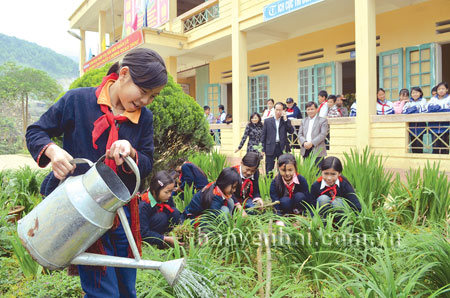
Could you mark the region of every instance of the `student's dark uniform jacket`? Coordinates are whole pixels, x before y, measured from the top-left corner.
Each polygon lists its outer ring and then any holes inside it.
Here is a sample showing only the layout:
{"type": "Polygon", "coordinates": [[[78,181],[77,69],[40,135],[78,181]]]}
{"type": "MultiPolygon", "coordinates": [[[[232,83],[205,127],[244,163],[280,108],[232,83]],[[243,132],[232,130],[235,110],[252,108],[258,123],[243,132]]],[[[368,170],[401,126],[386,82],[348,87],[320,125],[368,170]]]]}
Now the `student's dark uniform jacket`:
{"type": "Polygon", "coordinates": [[[353,210],[361,211],[361,206],[359,201],[356,195],[355,196],[355,191],[351,184],[344,178],[340,177],[339,181],[340,185],[335,184],[331,187],[327,186],[321,188],[322,181],[322,177],[319,177],[318,181],[312,184],[311,189],[311,193],[314,203],[314,207],[316,204],[316,199],[322,195],[328,195],[333,201],[337,197],[344,198],[351,208],[355,209],[353,210]]]}
{"type": "Polygon", "coordinates": [[[233,166],[241,176],[242,181],[242,185],[240,190],[236,190],[234,196],[239,203],[241,203],[244,208],[250,208],[254,206],[252,199],[256,198],[261,197],[260,193],[259,184],[259,169],[254,173],[252,177],[246,178],[242,178],[241,171],[241,166],[239,165],[233,166]]]}
{"type": "MultiPolygon", "coordinates": [[[[289,190],[284,184],[283,190],[283,194],[280,196],[278,193],[276,183],[276,176],[273,180],[270,186],[270,195],[273,202],[280,201],[281,198],[286,197],[292,198],[295,194],[299,192],[303,193],[306,200],[305,203],[311,204],[312,203],[308,184],[306,180],[302,175],[298,175],[297,177],[299,184],[294,183],[293,188],[289,190]]],[[[281,211],[280,205],[275,205],[274,207],[277,214],[282,214],[282,209],[281,211]]]]}
{"type": "Polygon", "coordinates": [[[186,162],[181,166],[181,170],[180,181],[181,182],[180,189],[184,189],[184,188],[186,184],[190,186],[194,183],[194,189],[196,190],[200,190],[204,188],[208,183],[208,179],[207,178],[194,164],[189,162],[186,162]]]}
{"type": "MultiPolygon", "coordinates": [[[[142,240],[147,242],[150,244],[158,244],[162,243],[164,239],[164,235],[152,228],[152,219],[159,213],[166,213],[168,220],[168,224],[172,224],[174,225],[179,223],[180,214],[178,210],[175,206],[172,197],[165,203],[157,203],[155,199],[147,192],[141,196],[141,201],[139,204],[140,226],[142,240]]],[[[169,230],[167,225],[164,232],[168,232],[169,230]]]]}
{"type": "MultiPolygon", "coordinates": [[[[108,138],[109,128],[96,140],[97,149],[94,148],[92,134],[94,122],[104,114],[100,109],[95,93],[97,88],[79,88],[70,90],[56,103],[36,122],[28,127],[26,135],[27,146],[31,154],[40,167],[44,167],[51,161],[44,153],[45,149],[52,143],[52,138],[64,135],[62,148],[74,158],[86,158],[93,162],[97,161],[106,151],[106,146],[108,138]]],[[[142,108],[138,123],[127,121],[119,124],[118,139],[126,139],[137,152],[136,160],[141,178],[148,176],[152,169],[154,148],[153,139],[153,114],[146,108],[142,108]]],[[[135,175],[124,167],[117,167],[117,173],[132,194],[135,185],[135,175]]],[[[46,196],[56,188],[60,182],[51,172],[41,185],[41,194],[46,196]]],[[[84,173],[90,168],[86,165],[79,164],[76,168],[73,175],[79,175],[84,173]]]]}

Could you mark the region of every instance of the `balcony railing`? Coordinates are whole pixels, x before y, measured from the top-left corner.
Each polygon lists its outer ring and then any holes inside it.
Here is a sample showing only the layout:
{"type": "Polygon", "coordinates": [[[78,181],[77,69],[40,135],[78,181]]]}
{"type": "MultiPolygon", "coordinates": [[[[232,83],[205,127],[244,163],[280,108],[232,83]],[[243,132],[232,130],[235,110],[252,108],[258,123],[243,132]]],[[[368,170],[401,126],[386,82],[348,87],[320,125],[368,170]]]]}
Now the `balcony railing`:
{"type": "Polygon", "coordinates": [[[218,0],[211,0],[194,8],[179,16],[183,23],[183,31],[186,32],[190,31],[208,22],[218,18],[220,16],[219,11],[219,7],[218,0]]]}

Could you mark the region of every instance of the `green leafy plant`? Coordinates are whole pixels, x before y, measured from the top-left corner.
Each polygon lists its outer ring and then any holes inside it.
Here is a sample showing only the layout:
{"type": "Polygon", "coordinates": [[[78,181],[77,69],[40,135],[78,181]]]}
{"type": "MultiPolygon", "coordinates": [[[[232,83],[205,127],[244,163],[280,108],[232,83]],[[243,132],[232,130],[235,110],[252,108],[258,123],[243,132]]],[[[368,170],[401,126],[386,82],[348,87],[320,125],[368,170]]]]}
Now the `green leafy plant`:
{"type": "Polygon", "coordinates": [[[21,269],[25,277],[33,279],[42,271],[42,267],[36,262],[31,257],[23,246],[17,234],[13,233],[9,238],[13,249],[14,254],[18,260],[21,269]]]}
{"type": "Polygon", "coordinates": [[[384,165],[385,159],[380,155],[375,154],[371,152],[369,147],[366,147],[361,154],[358,150],[351,149],[349,154],[344,151],[343,174],[351,183],[359,196],[360,200],[365,200],[367,201],[372,193],[372,204],[377,207],[383,206],[385,202],[385,198],[389,194],[393,173],[384,169],[384,165]]]}
{"type": "Polygon", "coordinates": [[[199,167],[204,171],[207,176],[209,181],[215,181],[223,169],[224,168],[229,166],[226,159],[226,155],[213,151],[211,153],[207,153],[201,152],[193,154],[189,156],[188,160],[193,163],[199,167]]]}
{"type": "Polygon", "coordinates": [[[316,164],[316,160],[318,156],[318,152],[312,152],[308,157],[304,159],[300,154],[296,155],[295,156],[297,163],[297,172],[303,176],[304,176],[308,183],[309,188],[311,188],[311,185],[318,179],[320,175],[320,171],[316,164]]]}
{"type": "Polygon", "coordinates": [[[410,169],[406,176],[406,182],[405,184],[397,174],[391,193],[394,198],[391,203],[401,221],[407,224],[424,224],[426,220],[430,221],[439,222],[448,219],[450,207],[450,182],[446,173],[440,170],[439,162],[431,164],[428,162],[422,171],[420,168],[416,169],[410,169]]]}

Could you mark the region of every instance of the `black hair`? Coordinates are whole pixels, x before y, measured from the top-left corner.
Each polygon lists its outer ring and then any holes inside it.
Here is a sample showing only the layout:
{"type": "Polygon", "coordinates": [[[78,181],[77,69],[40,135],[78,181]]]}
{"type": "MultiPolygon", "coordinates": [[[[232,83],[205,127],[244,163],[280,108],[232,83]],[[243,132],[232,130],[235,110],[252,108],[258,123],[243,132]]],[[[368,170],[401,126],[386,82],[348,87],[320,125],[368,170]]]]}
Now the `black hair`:
{"type": "Polygon", "coordinates": [[[274,106],[275,109],[277,105],[282,105],[284,111],[285,107],[285,104],[281,102],[277,102],[274,106]]]}
{"type": "Polygon", "coordinates": [[[431,90],[431,94],[433,92],[437,92],[437,86],[434,86],[431,90]]]}
{"type": "Polygon", "coordinates": [[[275,104],[274,99],[271,98],[267,100],[267,102],[271,101],[274,105],[274,102],[275,104]]]}
{"type": "Polygon", "coordinates": [[[328,96],[328,95],[327,91],[323,90],[321,90],[318,94],[319,96],[327,98],[328,96]]]}
{"type": "Polygon", "coordinates": [[[209,110],[210,110],[210,107],[207,105],[206,105],[203,107],[204,111],[209,110]]]}
{"type": "Polygon", "coordinates": [[[307,103],[306,103],[305,107],[306,109],[312,106],[315,106],[315,108],[318,108],[318,106],[316,102],[311,101],[307,103]]]}
{"type": "Polygon", "coordinates": [[[330,169],[332,169],[342,174],[343,168],[341,161],[336,157],[332,156],[329,156],[323,160],[321,164],[321,170],[324,171],[330,169]]]}
{"type": "Polygon", "coordinates": [[[255,152],[247,152],[245,156],[242,159],[243,166],[244,165],[248,167],[254,167],[258,168],[260,163],[261,157],[259,153],[255,152]]]}
{"type": "Polygon", "coordinates": [[[203,209],[209,209],[211,205],[212,200],[214,196],[213,190],[217,185],[222,192],[223,192],[225,188],[231,185],[237,184],[236,189],[241,190],[241,179],[240,175],[235,168],[227,167],[222,170],[219,175],[216,181],[208,188],[203,189],[201,195],[201,200],[203,209]]]}
{"type": "MultiPolygon", "coordinates": [[[[280,156],[278,159],[277,166],[278,164],[278,169],[283,166],[290,164],[294,165],[294,166],[297,171],[297,163],[295,157],[291,154],[287,153],[280,156]]],[[[283,196],[285,186],[281,174],[277,174],[275,178],[275,184],[277,192],[279,197],[283,196]]]]}
{"type": "Polygon", "coordinates": [[[327,99],[328,101],[329,99],[333,100],[333,103],[335,103],[337,98],[335,95],[329,95],[327,99]]]}
{"type": "MultiPolygon", "coordinates": [[[[320,166],[321,171],[332,169],[336,171],[340,174],[342,174],[343,168],[342,164],[339,158],[333,156],[329,156],[324,159],[323,160],[321,165],[320,166]]],[[[345,181],[350,184],[351,184],[348,180],[347,178],[342,175],[340,175],[343,181],[345,181]]]]}
{"type": "Polygon", "coordinates": [[[286,103],[288,103],[292,102],[293,103],[294,102],[293,98],[289,97],[286,99],[286,103]]]}
{"type": "Polygon", "coordinates": [[[220,108],[223,112],[225,110],[223,105],[219,105],[218,108],[219,110],[220,108]]]}
{"type": "Polygon", "coordinates": [[[125,66],[129,68],[129,73],[133,83],[142,88],[151,89],[166,85],[168,80],[167,70],[164,62],[161,56],[153,50],[146,48],[136,48],[129,51],[124,57],[121,62],[117,62],[112,65],[108,71],[107,75],[114,73],[119,74],[120,69],[125,66]]]}
{"type": "Polygon", "coordinates": [[[423,97],[423,92],[421,88],[419,87],[412,87],[411,90],[411,97],[412,95],[412,91],[416,91],[420,93],[420,95],[419,99],[423,97]]]}
{"type": "Polygon", "coordinates": [[[448,83],[443,81],[441,82],[440,83],[436,85],[436,92],[437,90],[440,86],[445,86],[446,89],[448,89],[448,83]]]}
{"type": "Polygon", "coordinates": [[[385,90],[382,88],[378,88],[377,90],[377,94],[380,90],[381,91],[385,93],[385,90]]]}
{"type": "Polygon", "coordinates": [[[256,112],[252,113],[249,120],[249,124],[247,125],[252,125],[260,127],[264,126],[263,125],[262,123],[260,114],[256,112]],[[253,122],[251,121],[254,116],[257,116],[258,118],[258,122],[255,124],[251,123],[253,122]]]}
{"type": "Polygon", "coordinates": [[[149,189],[154,198],[158,201],[158,196],[159,198],[160,191],[168,185],[176,183],[168,171],[163,170],[156,173],[151,179],[149,189]]]}
{"type": "Polygon", "coordinates": [[[232,118],[232,114],[228,114],[227,113],[226,118],[232,118]]]}
{"type": "Polygon", "coordinates": [[[408,95],[408,98],[410,94],[408,89],[404,88],[399,91],[399,96],[403,94],[406,94],[407,97],[408,95]]]}

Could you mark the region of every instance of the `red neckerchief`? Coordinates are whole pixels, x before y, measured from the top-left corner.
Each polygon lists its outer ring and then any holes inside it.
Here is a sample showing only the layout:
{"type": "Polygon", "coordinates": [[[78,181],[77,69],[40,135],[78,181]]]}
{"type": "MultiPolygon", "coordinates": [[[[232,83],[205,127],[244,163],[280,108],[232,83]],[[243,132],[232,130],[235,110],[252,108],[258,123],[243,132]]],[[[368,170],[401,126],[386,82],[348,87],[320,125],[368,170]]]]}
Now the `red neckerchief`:
{"type": "Polygon", "coordinates": [[[169,204],[165,203],[157,203],[156,206],[160,208],[158,209],[157,210],[158,213],[165,211],[164,210],[165,207],[171,214],[172,212],[173,214],[174,210],[169,204]]]}
{"type": "Polygon", "coordinates": [[[377,98],[377,102],[382,106],[382,113],[384,116],[384,109],[385,105],[387,107],[389,107],[385,102],[384,104],[379,100],[377,98]]]}
{"type": "Polygon", "coordinates": [[[287,112],[293,112],[295,110],[293,108],[289,108],[288,107],[287,112]]]}
{"type": "MultiPolygon", "coordinates": [[[[110,128],[108,139],[106,147],[106,150],[110,149],[111,145],[118,140],[118,129],[116,126],[116,122],[119,124],[123,122],[128,121],[127,117],[120,115],[114,116],[107,105],[100,105],[100,109],[105,114],[101,116],[94,122],[94,127],[92,133],[92,140],[94,149],[98,149],[96,142],[99,137],[104,133],[104,131],[110,128]]],[[[104,77],[101,85],[97,88],[96,93],[97,99],[100,94],[102,89],[108,80],[117,80],[119,76],[115,73],[113,73],[108,76],[104,77]]],[[[115,172],[117,172],[115,161],[112,159],[106,159],[105,164],[109,166],[115,172]]]]}
{"type": "MultiPolygon", "coordinates": [[[[228,199],[231,198],[232,195],[227,196],[224,194],[223,193],[218,186],[215,186],[213,190],[213,194],[216,196],[219,196],[223,198],[223,200],[224,206],[228,206],[228,199]]],[[[215,185],[215,181],[212,181],[214,182],[210,182],[207,186],[205,186],[204,190],[208,189],[213,186],[215,185]]]]}
{"type": "MultiPolygon", "coordinates": [[[[98,118],[94,123],[94,128],[92,132],[93,146],[96,150],[98,147],[95,143],[102,133],[109,127],[111,127],[106,148],[109,149],[114,141],[118,139],[118,131],[115,125],[114,121],[118,121],[120,123],[129,119],[124,116],[114,116],[107,105],[100,105],[101,110],[105,114],[98,118]],[[116,118],[117,117],[124,117],[122,118],[116,118]]],[[[139,205],[138,199],[137,199],[139,195],[133,197],[128,204],[131,216],[131,229],[133,237],[135,240],[140,255],[142,255],[142,240],[140,232],[139,212],[138,203],[139,205]]],[[[87,249],[87,252],[106,254],[102,241],[99,239],[87,249]]],[[[102,82],[95,92],[97,99],[105,85],[109,80],[117,80],[119,76],[115,73],[113,73],[103,78],[102,82]]],[[[105,164],[111,168],[115,172],[117,172],[117,168],[113,159],[106,159],[105,164]]],[[[112,228],[113,231],[119,226],[120,222],[118,217],[116,214],[112,228]]],[[[134,257],[130,246],[128,246],[128,257],[132,258],[134,257]]],[[[106,266],[100,267],[102,272],[106,272],[106,266]]]]}
{"type": "Polygon", "coordinates": [[[289,198],[292,198],[293,191],[295,187],[295,183],[292,181],[293,182],[289,185],[284,182],[285,186],[286,186],[289,192],[289,198]]]}
{"type": "MultiPolygon", "coordinates": [[[[248,187],[249,189],[248,196],[253,199],[253,181],[249,178],[244,178],[240,192],[240,196],[242,199],[246,199],[244,197],[244,190],[248,187]]],[[[240,169],[240,165],[237,165],[232,168],[235,168],[239,174],[240,176],[241,174],[240,169]]]]}
{"type": "Polygon", "coordinates": [[[319,113],[322,107],[326,102],[327,101],[325,101],[321,103],[318,109],[319,113]]]}
{"type": "MultiPolygon", "coordinates": [[[[296,183],[294,181],[294,177],[292,180],[290,184],[289,185],[285,182],[283,178],[282,179],[282,180],[284,184],[288,190],[289,194],[289,198],[292,198],[294,188],[295,188],[296,183]]],[[[298,176],[297,172],[295,175],[298,176]]]]}
{"type": "Polygon", "coordinates": [[[338,111],[342,118],[343,114],[341,110],[341,108],[338,108],[338,111]]]}
{"type": "MultiPolygon", "coordinates": [[[[336,198],[337,192],[337,185],[336,183],[332,186],[326,186],[325,190],[320,193],[320,195],[326,194],[328,191],[331,195],[331,199],[332,201],[336,198]]],[[[321,183],[323,179],[324,178],[320,177],[319,178],[317,181],[321,183]]],[[[339,181],[342,182],[342,180],[341,176],[338,177],[339,181]]]]}
{"type": "Polygon", "coordinates": [[[269,117],[271,110],[268,109],[268,112],[266,117],[269,117]]]}

